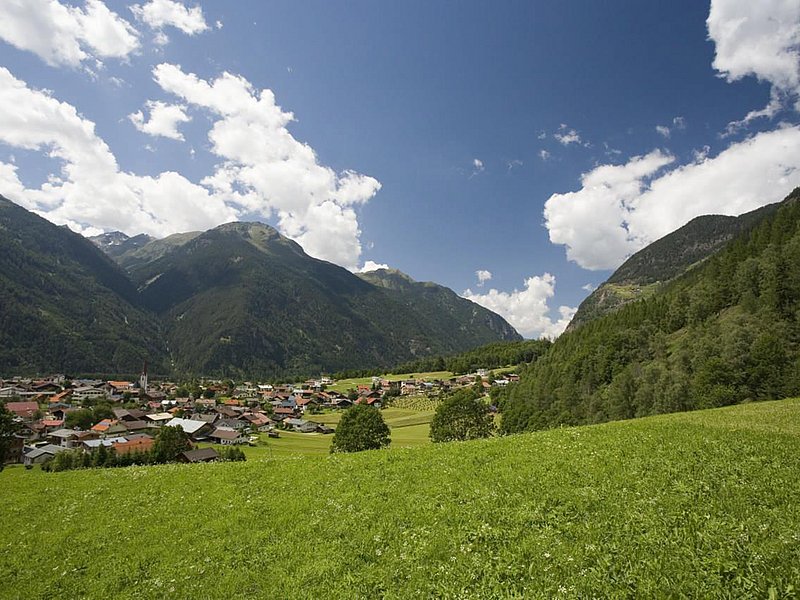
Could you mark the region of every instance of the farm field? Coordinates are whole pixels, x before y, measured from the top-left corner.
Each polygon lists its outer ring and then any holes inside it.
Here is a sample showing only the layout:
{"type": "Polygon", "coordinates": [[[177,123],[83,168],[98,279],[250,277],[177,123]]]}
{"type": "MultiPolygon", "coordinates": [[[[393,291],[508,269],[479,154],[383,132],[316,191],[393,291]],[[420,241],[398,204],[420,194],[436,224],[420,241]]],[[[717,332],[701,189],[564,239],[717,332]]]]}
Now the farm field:
{"type": "MultiPolygon", "coordinates": [[[[307,434],[288,431],[280,431],[280,438],[270,438],[265,434],[259,434],[260,441],[257,446],[240,446],[250,461],[265,458],[276,458],[300,455],[317,455],[329,453],[333,435],[313,433],[307,434]]],[[[389,407],[380,411],[391,430],[391,448],[407,448],[430,444],[429,433],[434,410],[418,410],[389,407]]],[[[313,421],[334,426],[340,421],[343,411],[336,411],[315,415],[308,415],[307,418],[313,421]]],[[[209,444],[200,444],[201,447],[220,447],[209,444]]]]}
{"type": "Polygon", "coordinates": [[[0,583],[0,597],[178,598],[323,597],[664,597],[795,598],[800,582],[800,398],[468,442],[342,455],[296,455],[293,460],[252,459],[245,463],[186,465],[45,473],[13,468],[0,473],[0,583]]]}
{"type": "MultiPolygon", "coordinates": [[[[439,371],[435,372],[425,372],[405,374],[385,374],[380,377],[389,381],[399,381],[412,378],[425,380],[446,379],[453,377],[453,373],[448,371],[439,371]]],[[[364,377],[362,378],[355,378],[338,380],[335,384],[328,386],[329,390],[342,393],[346,392],[350,389],[355,389],[359,385],[372,385],[372,377],[364,377]]]]}

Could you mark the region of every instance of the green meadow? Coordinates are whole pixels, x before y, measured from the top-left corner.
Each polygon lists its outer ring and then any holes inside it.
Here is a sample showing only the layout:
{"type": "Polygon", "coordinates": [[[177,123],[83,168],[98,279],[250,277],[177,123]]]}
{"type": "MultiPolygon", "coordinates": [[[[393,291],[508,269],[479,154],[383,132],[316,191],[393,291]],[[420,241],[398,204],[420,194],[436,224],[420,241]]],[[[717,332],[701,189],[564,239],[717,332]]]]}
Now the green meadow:
{"type": "MultiPolygon", "coordinates": [[[[14,467],[0,473],[0,598],[378,598],[438,597],[449,598],[797,598],[800,578],[800,399],[793,399],[467,442],[339,455],[252,456],[246,463],[179,465],[47,473],[14,467]]],[[[427,425],[409,425],[394,432],[427,425]]]]}

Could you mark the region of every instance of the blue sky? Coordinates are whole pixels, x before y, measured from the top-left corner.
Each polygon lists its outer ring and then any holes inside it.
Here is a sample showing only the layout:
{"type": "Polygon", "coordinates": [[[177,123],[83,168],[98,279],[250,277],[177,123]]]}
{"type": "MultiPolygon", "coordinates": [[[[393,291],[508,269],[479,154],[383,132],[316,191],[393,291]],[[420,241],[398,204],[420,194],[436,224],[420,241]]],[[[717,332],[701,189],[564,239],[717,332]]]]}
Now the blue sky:
{"type": "Polygon", "coordinates": [[[171,0],[1,0],[0,9],[0,193],[50,219],[87,234],[118,229],[155,235],[210,227],[232,219],[264,220],[300,242],[309,253],[356,270],[369,261],[400,269],[416,279],[437,281],[506,316],[525,336],[558,335],[581,300],[630,254],[702,213],[737,214],[780,199],[800,182],[800,129],[798,123],[800,3],[775,0],[674,1],[670,3],[557,1],[503,2],[178,2],[171,0]]]}

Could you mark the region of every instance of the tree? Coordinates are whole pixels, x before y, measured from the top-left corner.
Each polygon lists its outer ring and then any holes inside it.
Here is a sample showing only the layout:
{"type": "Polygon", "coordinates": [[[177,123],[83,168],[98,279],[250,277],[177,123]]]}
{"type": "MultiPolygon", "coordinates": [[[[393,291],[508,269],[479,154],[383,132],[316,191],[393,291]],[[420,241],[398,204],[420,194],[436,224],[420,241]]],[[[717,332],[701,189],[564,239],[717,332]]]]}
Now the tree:
{"type": "Polygon", "coordinates": [[[379,410],[366,404],[358,404],[353,406],[344,413],[337,427],[332,441],[331,452],[356,452],[364,450],[379,449],[388,446],[390,442],[390,432],[379,410]]]}
{"type": "Polygon", "coordinates": [[[8,411],[4,405],[0,403],[0,471],[3,470],[8,453],[10,449],[14,434],[17,429],[17,425],[14,420],[14,415],[8,411]]]}
{"type": "Polygon", "coordinates": [[[165,426],[160,429],[154,443],[152,451],[154,462],[159,463],[173,462],[180,453],[191,449],[191,442],[187,433],[179,426],[165,426]]]}
{"type": "Polygon", "coordinates": [[[79,428],[83,430],[88,430],[94,423],[93,419],[94,415],[92,410],[87,408],[83,408],[67,413],[65,420],[65,428],[79,428]]]}
{"type": "Polygon", "coordinates": [[[476,439],[488,437],[492,434],[494,427],[493,418],[488,406],[478,396],[477,392],[472,389],[464,389],[458,391],[441,403],[438,407],[431,423],[430,437],[433,442],[443,442],[476,439]]]}

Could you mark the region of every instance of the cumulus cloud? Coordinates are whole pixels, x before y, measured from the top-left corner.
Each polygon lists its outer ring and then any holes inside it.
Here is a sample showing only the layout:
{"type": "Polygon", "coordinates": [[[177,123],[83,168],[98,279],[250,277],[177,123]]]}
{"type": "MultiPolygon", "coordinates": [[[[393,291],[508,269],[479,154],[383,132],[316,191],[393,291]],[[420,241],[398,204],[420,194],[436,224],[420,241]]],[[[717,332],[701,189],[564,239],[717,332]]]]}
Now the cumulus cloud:
{"type": "Polygon", "coordinates": [[[548,302],[554,295],[556,278],[548,272],[540,276],[526,278],[524,288],[509,293],[491,289],[485,294],[474,293],[469,288],[462,293],[463,297],[503,316],[519,333],[528,338],[548,337],[553,339],[562,333],[576,312],[576,308],[561,305],[558,310],[559,316],[556,320],[551,318],[548,302]]]}
{"type": "MultiPolygon", "coordinates": [[[[129,8],[136,17],[157,32],[156,42],[163,45],[168,42],[168,38],[162,30],[166,27],[174,27],[188,35],[194,35],[210,29],[204,18],[201,6],[187,7],[182,3],[171,0],[151,0],[143,5],[134,5],[129,8]]],[[[221,22],[217,21],[217,28],[221,28],[221,22]]]]}
{"type": "Polygon", "coordinates": [[[360,273],[365,273],[375,271],[382,269],[389,269],[389,265],[382,263],[377,263],[371,260],[367,260],[362,267],[356,271],[360,273]]]}
{"type": "Polygon", "coordinates": [[[286,127],[294,120],[294,115],[278,106],[271,89],[256,90],[246,79],[226,72],[213,81],[206,81],[171,64],[161,64],[153,69],[154,79],[165,91],[178,97],[185,103],[207,111],[215,120],[208,135],[212,151],[222,159],[215,172],[201,182],[250,212],[266,217],[277,215],[279,230],[302,245],[309,254],[354,269],[361,253],[360,236],[356,208],[370,200],[382,186],[376,179],[349,170],[340,173],[320,164],[313,149],[293,137],[286,127]]]}
{"type": "Polygon", "coordinates": [[[80,231],[90,228],[163,236],[180,231],[204,229],[248,215],[277,215],[280,232],[298,241],[309,254],[354,269],[361,251],[355,207],[368,201],[381,186],[376,180],[348,170],[338,174],[319,164],[312,148],[295,140],[284,126],[293,118],[277,106],[269,89],[256,93],[244,79],[226,74],[210,84],[167,64],[157,68],[157,80],[166,89],[217,117],[209,134],[213,149],[222,159],[216,170],[197,185],[175,172],[165,172],[153,177],[122,172],[108,145],[96,134],[94,123],[80,116],[74,107],[18,80],[6,68],[0,68],[0,141],[12,147],[44,152],[58,163],[58,170],[37,188],[23,185],[13,164],[0,163],[0,183],[5,196],[59,224],[68,224],[80,231]]]}
{"type": "Polygon", "coordinates": [[[552,243],[565,245],[568,258],[586,269],[612,269],[622,263],[629,255],[683,225],[696,216],[707,214],[737,215],[781,199],[800,183],[800,126],[787,126],[774,131],[760,133],[744,141],[733,144],[714,158],[699,153],[695,162],[661,171],[676,160],[658,149],[645,156],[635,157],[623,165],[600,165],[582,176],[580,191],[553,195],[545,203],[545,222],[552,243]]]}
{"type": "Polygon", "coordinates": [[[492,273],[487,270],[477,270],[475,273],[478,280],[477,286],[482,288],[486,281],[492,280],[492,273]]]}
{"type": "Polygon", "coordinates": [[[540,158],[542,161],[546,161],[551,157],[551,153],[545,149],[541,149],[538,154],[540,158]]]}
{"type": "Polygon", "coordinates": [[[75,108],[67,103],[61,102],[44,92],[32,89],[4,68],[0,68],[0,141],[13,147],[44,152],[60,165],[38,188],[22,185],[14,165],[0,163],[0,182],[4,195],[58,224],[67,224],[78,230],[117,229],[131,233],[142,232],[157,236],[176,232],[207,228],[237,218],[238,211],[225,203],[223,198],[212,194],[205,188],[189,181],[178,173],[165,172],[153,177],[122,172],[107,144],[96,134],[94,123],[80,116],[75,108]]]}
{"type": "Polygon", "coordinates": [[[754,76],[763,81],[767,81],[780,90],[797,92],[800,85],[800,4],[792,0],[762,0],[755,2],[748,0],[712,0],[707,22],[709,37],[715,44],[715,56],[712,66],[730,82],[749,76],[754,76]]]}
{"type": "Polygon", "coordinates": [[[587,283],[581,287],[581,289],[590,293],[597,289],[597,286],[593,284],[589,283],[587,283]]]}
{"type": "Polygon", "coordinates": [[[63,4],[58,0],[4,0],[0,5],[0,38],[19,49],[34,53],[51,66],[62,66],[77,67],[90,58],[98,59],[111,58],[123,59],[139,47],[138,34],[130,24],[108,8],[101,0],[87,0],[83,8],[63,4]]]}
{"type": "Polygon", "coordinates": [[[179,105],[171,105],[158,101],[149,101],[146,105],[150,113],[149,120],[146,120],[141,110],[129,115],[130,120],[139,131],[154,136],[161,136],[176,140],[183,141],[184,137],[178,130],[179,124],[188,122],[192,119],[185,113],[186,107],[179,105]]]}

